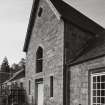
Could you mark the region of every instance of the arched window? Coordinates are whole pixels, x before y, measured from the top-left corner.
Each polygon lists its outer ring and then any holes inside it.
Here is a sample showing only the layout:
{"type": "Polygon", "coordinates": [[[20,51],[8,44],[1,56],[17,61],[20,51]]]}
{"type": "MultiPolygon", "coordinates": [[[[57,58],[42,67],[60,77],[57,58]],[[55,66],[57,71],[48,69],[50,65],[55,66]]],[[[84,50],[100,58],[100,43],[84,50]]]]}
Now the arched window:
{"type": "Polygon", "coordinates": [[[43,62],[43,51],[42,47],[39,47],[36,53],[36,73],[42,72],[43,62]]]}

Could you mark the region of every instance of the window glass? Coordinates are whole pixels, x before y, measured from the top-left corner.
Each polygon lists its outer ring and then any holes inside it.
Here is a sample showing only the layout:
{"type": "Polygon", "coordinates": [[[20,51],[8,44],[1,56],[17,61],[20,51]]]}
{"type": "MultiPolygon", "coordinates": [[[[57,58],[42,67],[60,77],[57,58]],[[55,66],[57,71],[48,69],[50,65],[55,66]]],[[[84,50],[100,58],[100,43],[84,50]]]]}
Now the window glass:
{"type": "Polygon", "coordinates": [[[31,81],[29,79],[29,96],[31,93],[31,81]]]}
{"type": "Polygon", "coordinates": [[[53,97],[53,76],[50,76],[50,97],[53,97]]]}
{"type": "Polygon", "coordinates": [[[38,16],[41,17],[43,9],[42,8],[41,6],[39,9],[38,16]]]}

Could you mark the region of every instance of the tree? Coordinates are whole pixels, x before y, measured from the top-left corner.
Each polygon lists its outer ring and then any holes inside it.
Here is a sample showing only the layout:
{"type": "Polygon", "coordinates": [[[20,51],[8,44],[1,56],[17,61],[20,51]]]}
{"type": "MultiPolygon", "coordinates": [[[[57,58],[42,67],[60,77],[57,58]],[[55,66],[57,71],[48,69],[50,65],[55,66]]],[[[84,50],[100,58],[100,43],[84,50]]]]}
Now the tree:
{"type": "Polygon", "coordinates": [[[22,57],[18,64],[14,63],[11,68],[12,72],[14,73],[20,70],[25,69],[25,59],[23,58],[22,57]]]}
{"type": "Polygon", "coordinates": [[[14,63],[11,68],[12,72],[14,73],[20,70],[20,68],[18,64],[14,63]]]}
{"type": "Polygon", "coordinates": [[[26,60],[23,58],[21,58],[20,62],[18,64],[20,68],[20,69],[24,69],[25,67],[26,60]]]}
{"type": "Polygon", "coordinates": [[[26,60],[23,58],[22,57],[18,64],[17,63],[13,63],[11,67],[9,67],[9,70],[11,74],[11,76],[15,73],[19,71],[20,70],[25,69],[25,64],[26,60]]]}
{"type": "Polygon", "coordinates": [[[4,72],[8,72],[9,74],[10,70],[10,66],[9,66],[7,57],[6,56],[3,60],[3,61],[1,65],[1,71],[4,72]]]}

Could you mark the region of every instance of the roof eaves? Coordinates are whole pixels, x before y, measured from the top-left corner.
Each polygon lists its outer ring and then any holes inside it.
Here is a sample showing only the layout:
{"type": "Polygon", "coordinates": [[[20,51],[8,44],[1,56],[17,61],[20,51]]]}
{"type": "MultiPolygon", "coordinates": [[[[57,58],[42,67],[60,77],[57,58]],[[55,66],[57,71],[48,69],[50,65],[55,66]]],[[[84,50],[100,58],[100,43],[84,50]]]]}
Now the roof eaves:
{"type": "Polygon", "coordinates": [[[18,75],[25,71],[24,69],[23,69],[19,71],[14,74],[14,76],[9,80],[11,81],[15,79],[18,75]]]}
{"type": "Polygon", "coordinates": [[[34,0],[33,3],[30,16],[29,22],[26,35],[25,42],[23,49],[24,52],[27,52],[28,46],[30,40],[31,34],[33,28],[36,15],[37,7],[38,9],[39,0],[34,0]]]}
{"type": "Polygon", "coordinates": [[[105,54],[101,54],[103,55],[100,55],[90,58],[76,62],[71,62],[66,65],[70,66],[73,66],[85,63],[99,58],[104,57],[105,57],[105,54]]]}
{"type": "Polygon", "coordinates": [[[8,80],[3,83],[4,84],[5,84],[12,81],[13,79],[21,73],[25,71],[23,68],[22,70],[21,70],[17,72],[8,80]]]}
{"type": "Polygon", "coordinates": [[[78,9],[73,8],[73,7],[62,0],[51,0],[51,1],[55,7],[61,15],[62,18],[67,20],[72,23],[78,25],[79,27],[84,29],[92,33],[97,34],[103,31],[104,29],[104,28],[89,18],[77,10],[78,9]]]}

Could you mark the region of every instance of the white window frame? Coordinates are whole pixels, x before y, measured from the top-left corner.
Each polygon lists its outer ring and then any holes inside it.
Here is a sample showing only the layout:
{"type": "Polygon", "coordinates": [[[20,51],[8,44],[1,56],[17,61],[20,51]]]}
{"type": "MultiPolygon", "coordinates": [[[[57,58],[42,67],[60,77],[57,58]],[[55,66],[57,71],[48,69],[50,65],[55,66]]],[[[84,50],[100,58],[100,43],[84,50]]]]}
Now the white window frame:
{"type": "MultiPolygon", "coordinates": [[[[104,100],[104,103],[101,103],[101,97],[104,97],[104,99],[105,99],[105,96],[101,96],[101,92],[100,92],[100,96],[97,96],[97,90],[105,90],[105,88],[103,89],[101,88],[101,83],[105,83],[105,82],[103,82],[100,80],[100,82],[98,82],[96,81],[95,83],[96,83],[96,85],[97,85],[97,83],[99,83],[100,84],[100,89],[97,89],[97,86],[96,86],[96,89],[93,89],[93,77],[95,77],[95,76],[102,76],[102,75],[105,75],[105,72],[100,72],[100,73],[93,73],[93,74],[91,74],[91,105],[105,105],[105,100],[104,100]],[[96,99],[96,103],[93,103],[93,98],[94,96],[93,96],[93,90],[96,90],[96,96],[95,97],[97,98],[97,97],[100,97],[100,103],[97,103],[97,99],[96,99]]],[[[97,78],[97,77],[96,78],[97,78]]]]}

